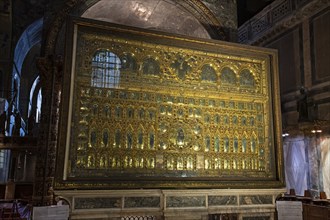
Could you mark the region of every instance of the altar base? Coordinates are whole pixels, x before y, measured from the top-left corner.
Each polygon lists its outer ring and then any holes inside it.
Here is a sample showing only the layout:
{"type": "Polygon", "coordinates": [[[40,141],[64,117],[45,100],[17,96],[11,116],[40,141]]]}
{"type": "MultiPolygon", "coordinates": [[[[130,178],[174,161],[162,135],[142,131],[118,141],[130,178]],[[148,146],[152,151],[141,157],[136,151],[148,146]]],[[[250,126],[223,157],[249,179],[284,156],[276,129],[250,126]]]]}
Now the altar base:
{"type": "Polygon", "coordinates": [[[273,220],[275,215],[275,200],[278,195],[285,192],[285,189],[225,189],[181,190],[142,190],[86,190],[80,191],[76,190],[70,191],[58,191],[54,192],[69,203],[70,207],[70,215],[71,219],[106,220],[129,220],[133,219],[150,220],[170,220],[219,219],[223,217],[240,220],[250,220],[254,219],[263,220],[273,220]]]}

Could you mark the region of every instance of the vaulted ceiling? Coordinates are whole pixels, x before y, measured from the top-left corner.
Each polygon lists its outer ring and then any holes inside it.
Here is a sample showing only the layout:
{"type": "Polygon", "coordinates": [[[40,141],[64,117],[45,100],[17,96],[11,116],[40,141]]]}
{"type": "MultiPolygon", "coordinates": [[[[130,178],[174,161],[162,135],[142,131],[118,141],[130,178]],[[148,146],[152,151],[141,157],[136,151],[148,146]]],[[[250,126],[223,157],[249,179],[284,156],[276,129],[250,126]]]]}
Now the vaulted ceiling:
{"type": "Polygon", "coordinates": [[[174,1],[168,0],[144,0],[143,3],[141,1],[129,0],[125,0],[125,4],[123,4],[122,0],[101,0],[87,10],[82,16],[83,17],[95,19],[114,23],[149,29],[154,29],[172,33],[181,34],[203,38],[210,38],[209,34],[201,24],[195,17],[179,4],[174,1]]]}

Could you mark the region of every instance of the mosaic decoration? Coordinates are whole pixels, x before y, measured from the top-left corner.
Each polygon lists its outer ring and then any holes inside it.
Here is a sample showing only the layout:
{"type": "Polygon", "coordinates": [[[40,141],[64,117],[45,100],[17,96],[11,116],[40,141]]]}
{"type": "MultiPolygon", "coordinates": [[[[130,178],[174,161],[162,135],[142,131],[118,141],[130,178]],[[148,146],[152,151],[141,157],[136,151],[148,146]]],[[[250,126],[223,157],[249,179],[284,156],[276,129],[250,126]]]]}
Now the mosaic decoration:
{"type": "Polygon", "coordinates": [[[131,35],[121,33],[129,30],[114,26],[111,33],[107,34],[98,28],[75,24],[76,31],[73,36],[74,56],[67,59],[72,62],[71,85],[63,92],[68,94],[68,106],[63,112],[69,119],[62,121],[63,143],[66,155],[63,159],[64,180],[72,181],[75,186],[116,186],[128,184],[133,187],[139,184],[136,180],[143,181],[143,185],[150,180],[159,182],[148,186],[174,186],[178,184],[202,185],[206,186],[211,182],[220,185],[233,180],[255,180],[276,181],[280,179],[277,168],[275,152],[279,140],[275,132],[273,120],[277,112],[273,110],[272,98],[278,98],[277,93],[272,86],[269,71],[273,67],[269,59],[275,55],[267,51],[254,49],[250,51],[245,49],[244,55],[235,53],[236,49],[226,45],[227,51],[223,53],[213,47],[222,47],[220,42],[210,42],[188,41],[175,37],[136,31],[132,31],[131,35]],[[94,83],[93,74],[97,73],[102,82],[94,83]],[[181,178],[190,180],[186,183],[180,183],[181,178]],[[97,57],[104,54],[111,54],[111,57],[97,57]],[[182,48],[180,40],[186,43],[182,48]],[[96,178],[98,182],[87,181],[96,178]]]}

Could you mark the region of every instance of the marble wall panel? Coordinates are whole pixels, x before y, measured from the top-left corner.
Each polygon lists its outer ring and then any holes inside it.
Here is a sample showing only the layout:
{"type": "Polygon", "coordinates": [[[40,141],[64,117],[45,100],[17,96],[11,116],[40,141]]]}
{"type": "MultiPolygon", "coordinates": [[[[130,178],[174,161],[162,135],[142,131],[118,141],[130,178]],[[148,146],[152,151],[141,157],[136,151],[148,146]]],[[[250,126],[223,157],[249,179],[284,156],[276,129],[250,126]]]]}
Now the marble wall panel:
{"type": "Polygon", "coordinates": [[[239,204],[242,205],[252,205],[261,204],[259,205],[266,204],[273,204],[273,199],[272,195],[241,195],[239,198],[239,204]]]}
{"type": "Polygon", "coordinates": [[[100,198],[75,198],[74,203],[74,208],[77,209],[92,209],[111,208],[120,208],[122,203],[122,199],[119,197],[113,197],[105,198],[98,197],[100,198]]]}
{"type": "Polygon", "coordinates": [[[175,207],[205,207],[206,205],[206,197],[204,196],[168,196],[170,197],[166,197],[166,207],[174,208],[175,207]]]}
{"type": "Polygon", "coordinates": [[[124,207],[127,208],[139,208],[143,207],[154,208],[159,208],[160,206],[160,197],[125,197],[124,203],[124,207]]]}
{"type": "Polygon", "coordinates": [[[117,219],[125,220],[128,219],[145,219],[149,220],[160,219],[175,220],[226,219],[230,218],[244,220],[270,220],[274,219],[275,205],[275,198],[286,190],[282,188],[280,189],[203,189],[179,190],[85,190],[72,190],[56,191],[56,194],[68,199],[69,203],[72,204],[70,219],[117,219]]]}
{"type": "Polygon", "coordinates": [[[213,206],[226,205],[224,206],[231,205],[238,205],[237,196],[208,196],[208,204],[209,206],[213,206]]]}

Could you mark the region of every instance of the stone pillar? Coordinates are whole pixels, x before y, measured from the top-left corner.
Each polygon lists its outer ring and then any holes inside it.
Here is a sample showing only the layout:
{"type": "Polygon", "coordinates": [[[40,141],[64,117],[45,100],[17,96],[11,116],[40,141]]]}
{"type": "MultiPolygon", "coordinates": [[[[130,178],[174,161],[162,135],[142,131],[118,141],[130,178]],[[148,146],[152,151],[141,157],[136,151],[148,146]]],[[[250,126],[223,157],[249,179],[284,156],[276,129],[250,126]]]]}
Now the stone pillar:
{"type": "Polygon", "coordinates": [[[303,52],[304,76],[304,86],[307,88],[311,88],[312,86],[312,75],[311,56],[311,50],[310,28],[310,21],[307,19],[302,22],[302,26],[303,48],[303,52]]]}
{"type": "MultiPolygon", "coordinates": [[[[8,102],[8,106],[6,118],[6,122],[2,122],[9,124],[9,119],[12,108],[10,104],[12,99],[12,81],[13,59],[13,33],[12,29],[13,29],[12,25],[13,9],[12,11],[13,5],[13,1],[1,1],[0,8],[1,25],[0,30],[0,77],[0,98],[5,98],[8,102]]],[[[7,126],[6,130],[1,132],[5,136],[5,131],[9,132],[9,126],[7,126]]]]}
{"type": "Polygon", "coordinates": [[[0,5],[1,26],[0,27],[0,69],[0,98],[9,98],[10,94],[11,86],[11,79],[12,65],[13,67],[12,60],[12,23],[12,1],[3,1],[0,5]]]}
{"type": "Polygon", "coordinates": [[[56,158],[57,137],[59,116],[59,106],[60,98],[59,98],[61,83],[60,85],[63,72],[63,60],[59,57],[50,56],[41,58],[37,62],[40,73],[40,80],[42,91],[42,107],[41,120],[39,132],[38,151],[35,174],[35,178],[33,194],[33,205],[49,205],[53,204],[53,192],[52,190],[54,181],[56,158]]]}
{"type": "Polygon", "coordinates": [[[8,200],[16,198],[15,197],[15,182],[11,179],[6,183],[5,194],[5,199],[9,199],[8,200]]]}

